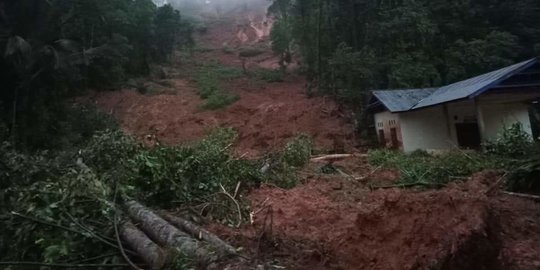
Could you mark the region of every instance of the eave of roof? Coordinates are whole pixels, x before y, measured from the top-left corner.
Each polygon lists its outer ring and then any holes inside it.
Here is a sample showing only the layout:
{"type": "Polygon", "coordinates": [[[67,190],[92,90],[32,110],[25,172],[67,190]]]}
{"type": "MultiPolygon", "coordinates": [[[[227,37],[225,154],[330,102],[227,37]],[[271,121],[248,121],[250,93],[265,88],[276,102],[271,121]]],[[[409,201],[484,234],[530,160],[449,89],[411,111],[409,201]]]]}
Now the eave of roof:
{"type": "Polygon", "coordinates": [[[378,90],[372,91],[373,94],[382,104],[387,109],[391,112],[402,112],[407,111],[421,100],[426,97],[430,95],[438,89],[436,88],[422,88],[418,89],[408,89],[386,90],[378,90]]]}

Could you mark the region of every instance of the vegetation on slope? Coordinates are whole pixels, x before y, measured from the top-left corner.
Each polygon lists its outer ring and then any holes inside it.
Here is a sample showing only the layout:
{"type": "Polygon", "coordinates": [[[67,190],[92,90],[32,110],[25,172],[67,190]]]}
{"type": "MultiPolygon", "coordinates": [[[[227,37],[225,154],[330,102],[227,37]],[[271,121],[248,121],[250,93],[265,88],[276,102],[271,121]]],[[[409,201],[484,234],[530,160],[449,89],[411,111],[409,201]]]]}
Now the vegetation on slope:
{"type": "Polygon", "coordinates": [[[528,134],[524,132],[518,123],[505,129],[495,140],[484,143],[485,152],[465,152],[457,150],[433,156],[425,152],[419,151],[408,154],[387,150],[374,150],[369,152],[369,162],[375,166],[397,169],[401,175],[399,183],[405,186],[412,185],[421,185],[431,187],[440,187],[454,181],[462,181],[474,173],[488,169],[503,170],[507,179],[506,185],[509,190],[527,192],[540,192],[540,185],[537,177],[540,172],[539,160],[540,156],[540,145],[532,140],[528,134]]]}
{"type": "Polygon", "coordinates": [[[118,87],[128,77],[148,74],[152,63],[165,61],[177,46],[189,46],[192,42],[190,25],[181,20],[179,12],[174,10],[168,5],[157,8],[150,0],[136,0],[59,1],[22,0],[20,1],[3,1],[0,5],[0,52],[0,78],[3,90],[0,94],[0,127],[14,146],[30,149],[48,148],[51,141],[63,136],[61,123],[66,119],[64,100],[88,88],[103,89],[118,87]]]}
{"type": "Polygon", "coordinates": [[[540,26],[536,23],[540,13],[540,2],[532,0],[488,1],[453,1],[439,0],[401,1],[351,0],[346,1],[312,0],[274,0],[269,10],[277,19],[271,35],[275,51],[281,55],[284,63],[294,54],[301,54],[301,63],[309,78],[317,84],[322,93],[330,95],[343,102],[352,104],[359,110],[366,102],[367,90],[378,89],[414,88],[444,85],[536,56],[540,53],[540,26]]]}

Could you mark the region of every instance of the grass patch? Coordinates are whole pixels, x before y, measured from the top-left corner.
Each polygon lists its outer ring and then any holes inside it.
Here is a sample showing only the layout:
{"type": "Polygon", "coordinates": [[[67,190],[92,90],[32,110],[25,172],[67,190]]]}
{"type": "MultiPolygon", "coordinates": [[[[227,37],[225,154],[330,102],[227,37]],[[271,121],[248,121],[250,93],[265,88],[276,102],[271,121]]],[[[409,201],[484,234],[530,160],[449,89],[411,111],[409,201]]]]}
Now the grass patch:
{"type": "Polygon", "coordinates": [[[243,76],[243,74],[241,70],[237,68],[220,66],[220,65],[213,63],[201,65],[195,77],[197,84],[197,91],[200,97],[205,100],[201,107],[202,109],[213,110],[223,108],[233,103],[239,99],[238,95],[231,94],[223,85],[223,81],[229,80],[243,76]]]}
{"type": "Polygon", "coordinates": [[[436,186],[441,186],[453,181],[462,179],[482,170],[488,169],[497,168],[497,160],[478,153],[451,152],[437,156],[431,156],[425,152],[419,151],[409,154],[387,150],[375,150],[369,152],[369,161],[371,165],[400,170],[401,177],[399,184],[406,184],[421,183],[436,186]]]}
{"type": "Polygon", "coordinates": [[[255,72],[255,77],[259,80],[260,80],[271,83],[276,82],[284,82],[285,73],[279,70],[274,70],[260,69],[255,72]]]}

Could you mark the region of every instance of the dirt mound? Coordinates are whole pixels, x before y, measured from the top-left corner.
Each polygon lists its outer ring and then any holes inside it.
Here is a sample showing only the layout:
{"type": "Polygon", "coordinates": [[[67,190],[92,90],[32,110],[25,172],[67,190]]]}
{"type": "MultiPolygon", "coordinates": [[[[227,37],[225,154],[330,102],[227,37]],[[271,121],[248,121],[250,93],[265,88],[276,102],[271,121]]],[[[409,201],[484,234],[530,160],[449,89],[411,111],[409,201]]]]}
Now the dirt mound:
{"type": "Polygon", "coordinates": [[[524,199],[507,196],[499,196],[491,199],[493,212],[499,224],[498,237],[501,244],[499,259],[503,265],[502,269],[540,269],[540,204],[524,199]]]}
{"type": "Polygon", "coordinates": [[[348,116],[331,99],[321,98],[307,98],[303,91],[303,78],[293,77],[284,82],[261,85],[255,90],[247,78],[239,80],[233,85],[241,99],[225,109],[214,111],[200,111],[201,100],[193,89],[187,82],[180,80],[171,80],[175,94],[142,95],[131,90],[97,93],[92,99],[97,106],[106,112],[110,113],[119,120],[124,130],[142,138],[153,134],[161,141],[168,144],[174,144],[191,142],[201,138],[215,127],[231,127],[239,132],[238,143],[235,148],[239,154],[251,157],[256,156],[264,152],[279,149],[289,139],[300,133],[304,133],[312,136],[317,147],[332,150],[346,151],[353,148],[353,128],[348,116]]]}
{"type": "Polygon", "coordinates": [[[321,243],[329,252],[332,260],[326,263],[328,268],[341,269],[426,269],[432,267],[444,269],[492,269],[497,268],[497,246],[490,239],[488,200],[484,193],[487,187],[478,180],[465,185],[454,185],[439,191],[415,192],[394,189],[371,192],[364,192],[365,196],[355,203],[339,203],[331,199],[331,193],[335,191],[335,184],[327,182],[314,181],[288,191],[265,186],[249,195],[255,208],[265,202],[273,208],[273,230],[280,239],[291,239],[304,240],[321,243]]]}

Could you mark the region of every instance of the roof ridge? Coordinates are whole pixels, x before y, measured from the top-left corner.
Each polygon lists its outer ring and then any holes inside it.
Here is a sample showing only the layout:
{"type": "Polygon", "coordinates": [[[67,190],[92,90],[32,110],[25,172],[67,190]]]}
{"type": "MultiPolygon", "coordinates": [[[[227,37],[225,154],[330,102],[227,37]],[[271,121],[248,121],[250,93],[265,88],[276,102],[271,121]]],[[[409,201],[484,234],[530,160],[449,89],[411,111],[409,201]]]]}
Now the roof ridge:
{"type": "MultiPolygon", "coordinates": [[[[415,108],[425,100],[431,97],[437,93],[437,91],[443,88],[455,85],[469,81],[475,79],[479,79],[474,83],[477,84],[481,82],[480,78],[483,76],[490,75],[488,79],[492,79],[498,76],[499,78],[467,95],[467,97],[473,96],[477,96],[493,86],[493,84],[499,83],[520,72],[534,64],[539,61],[537,57],[533,57],[533,58],[511,65],[495,70],[472,77],[436,88],[437,90],[430,95],[417,102],[416,104],[409,108],[409,110],[417,109],[419,108],[415,108]],[[503,70],[512,68],[513,67],[518,67],[507,72],[507,73],[497,76],[497,72],[501,72],[503,70]]],[[[441,102],[432,105],[442,104],[446,102],[441,102]]],[[[421,108],[428,106],[418,107],[421,108]]]]}

